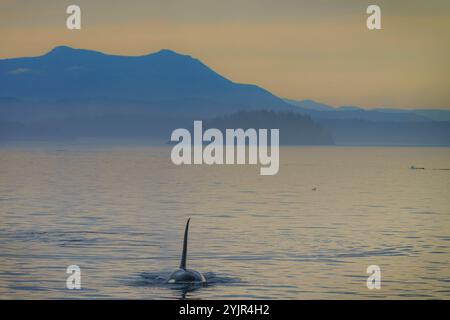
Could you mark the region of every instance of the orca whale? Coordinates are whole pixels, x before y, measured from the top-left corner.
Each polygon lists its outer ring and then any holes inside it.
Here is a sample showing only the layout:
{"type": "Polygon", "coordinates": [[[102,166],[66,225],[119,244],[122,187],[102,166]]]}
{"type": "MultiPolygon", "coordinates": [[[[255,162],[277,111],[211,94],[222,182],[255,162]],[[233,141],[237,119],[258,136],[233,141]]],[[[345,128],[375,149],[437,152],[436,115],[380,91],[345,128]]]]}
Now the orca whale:
{"type": "Polygon", "coordinates": [[[180,265],[178,269],[174,270],[171,274],[167,282],[170,283],[207,283],[205,278],[199,271],[191,270],[186,268],[187,252],[188,232],[190,220],[189,217],[186,224],[184,236],[183,246],[180,265]]]}

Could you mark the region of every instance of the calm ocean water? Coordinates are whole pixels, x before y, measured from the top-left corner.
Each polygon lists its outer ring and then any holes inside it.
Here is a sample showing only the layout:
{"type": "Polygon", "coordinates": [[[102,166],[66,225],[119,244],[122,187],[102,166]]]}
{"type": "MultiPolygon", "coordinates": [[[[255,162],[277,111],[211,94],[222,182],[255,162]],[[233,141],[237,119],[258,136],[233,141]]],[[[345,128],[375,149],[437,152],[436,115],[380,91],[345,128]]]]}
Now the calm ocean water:
{"type": "Polygon", "coordinates": [[[35,147],[0,147],[0,298],[54,298],[201,299],[258,298],[283,299],[450,298],[450,170],[450,159],[450,148],[373,148],[315,147],[281,148],[280,171],[277,176],[259,176],[259,166],[174,166],[170,160],[170,149],[166,147],[131,147],[35,146],[35,147]],[[165,285],[164,280],[173,268],[178,267],[184,224],[191,217],[188,266],[206,274],[210,284],[199,289],[165,285]],[[66,267],[73,264],[81,268],[81,291],[66,290],[66,267]],[[381,290],[368,290],[366,268],[374,264],[382,268],[381,290]],[[423,170],[409,170],[410,165],[427,168],[423,170]]]}

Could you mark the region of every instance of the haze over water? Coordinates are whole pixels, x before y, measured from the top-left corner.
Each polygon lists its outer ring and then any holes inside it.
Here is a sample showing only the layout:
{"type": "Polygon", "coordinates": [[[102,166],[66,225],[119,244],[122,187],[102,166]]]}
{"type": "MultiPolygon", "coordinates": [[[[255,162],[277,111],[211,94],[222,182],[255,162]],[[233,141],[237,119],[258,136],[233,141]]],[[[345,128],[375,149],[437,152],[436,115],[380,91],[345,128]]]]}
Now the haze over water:
{"type": "Polygon", "coordinates": [[[65,146],[4,147],[0,148],[0,298],[141,298],[146,299],[177,298],[221,299],[244,298],[304,299],[425,298],[450,298],[450,171],[442,170],[450,167],[450,148],[386,148],[304,147],[280,148],[280,172],[274,176],[260,176],[258,166],[175,166],[170,162],[170,147],[65,146]],[[206,274],[212,284],[192,291],[164,284],[163,280],[179,263],[184,224],[192,216],[189,243],[188,266],[206,274]],[[66,290],[66,267],[73,264],[80,266],[82,291],[66,290]],[[366,267],[374,264],[380,266],[382,274],[381,290],[369,290],[366,286],[366,267]],[[409,170],[411,164],[427,170],[409,170]]]}

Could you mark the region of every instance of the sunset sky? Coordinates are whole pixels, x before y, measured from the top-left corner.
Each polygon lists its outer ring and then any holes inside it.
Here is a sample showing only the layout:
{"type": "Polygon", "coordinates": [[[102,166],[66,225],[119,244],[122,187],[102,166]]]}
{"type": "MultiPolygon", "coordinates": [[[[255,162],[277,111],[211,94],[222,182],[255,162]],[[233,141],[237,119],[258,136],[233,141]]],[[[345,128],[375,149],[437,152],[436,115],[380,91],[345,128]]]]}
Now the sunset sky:
{"type": "Polygon", "coordinates": [[[372,1],[351,0],[337,1],[313,0],[189,0],[184,1],[160,0],[90,0],[50,1],[0,0],[0,58],[42,55],[59,44],[123,55],[143,55],[165,48],[196,57],[219,73],[236,82],[257,84],[279,96],[294,99],[312,99],[332,105],[357,105],[363,107],[431,108],[450,108],[450,0],[424,0],[372,1]],[[78,4],[82,10],[82,31],[66,30],[66,7],[71,4],[78,4]],[[371,4],[378,4],[382,11],[382,30],[369,31],[366,27],[366,7],[371,4]]]}

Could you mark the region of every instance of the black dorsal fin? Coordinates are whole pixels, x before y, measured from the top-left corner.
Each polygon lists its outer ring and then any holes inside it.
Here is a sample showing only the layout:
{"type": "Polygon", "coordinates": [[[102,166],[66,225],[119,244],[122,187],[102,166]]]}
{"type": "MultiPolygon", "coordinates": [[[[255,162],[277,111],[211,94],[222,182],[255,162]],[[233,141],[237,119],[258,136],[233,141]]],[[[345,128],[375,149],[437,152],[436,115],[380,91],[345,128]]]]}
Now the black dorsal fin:
{"type": "Polygon", "coordinates": [[[180,269],[186,269],[187,251],[188,235],[188,231],[189,227],[190,217],[187,221],[185,229],[183,245],[182,256],[181,255],[180,269]]]}

